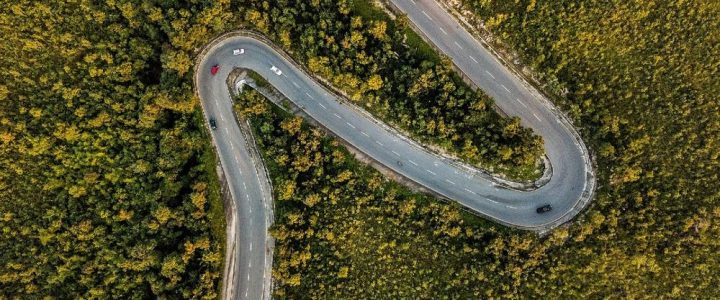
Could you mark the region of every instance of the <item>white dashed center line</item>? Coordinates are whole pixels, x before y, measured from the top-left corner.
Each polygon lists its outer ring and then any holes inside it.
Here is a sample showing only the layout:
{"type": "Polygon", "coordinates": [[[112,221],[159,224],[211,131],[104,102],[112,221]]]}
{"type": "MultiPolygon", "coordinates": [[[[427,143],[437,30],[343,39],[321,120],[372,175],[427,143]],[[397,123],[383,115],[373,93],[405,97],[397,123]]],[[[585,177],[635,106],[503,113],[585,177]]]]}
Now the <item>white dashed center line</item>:
{"type": "Polygon", "coordinates": [[[520,100],[521,99],[516,98],[517,101],[526,108],[527,108],[527,105],[520,100]]]}
{"type": "Polygon", "coordinates": [[[342,117],[335,113],[334,112],[334,116],[340,119],[342,119],[342,117]]]}
{"type": "Polygon", "coordinates": [[[446,35],[448,35],[448,34],[442,27],[438,27],[440,31],[446,35]]]}
{"type": "Polygon", "coordinates": [[[511,92],[510,91],[505,85],[501,84],[501,85],[507,92],[511,92]]]}
{"type": "Polygon", "coordinates": [[[366,133],[362,131],[361,130],[361,134],[367,137],[368,137],[370,136],[366,133]]]}
{"type": "Polygon", "coordinates": [[[422,11],[422,12],[426,17],[432,21],[433,19],[424,11],[422,11]]]}
{"type": "Polygon", "coordinates": [[[393,150],[390,151],[397,156],[400,156],[400,154],[393,150]]]}
{"type": "Polygon", "coordinates": [[[322,103],[318,103],[322,108],[326,110],[327,109],[322,103]]]}
{"type": "Polygon", "coordinates": [[[534,112],[533,115],[538,121],[542,121],[541,120],[538,116],[538,114],[537,116],[534,112]]]}
{"type": "Polygon", "coordinates": [[[488,71],[486,69],[485,71],[491,78],[495,79],[494,75],[488,71]]]}
{"type": "Polygon", "coordinates": [[[383,144],[381,142],[377,141],[374,142],[381,146],[383,146],[383,144]]]}
{"type": "Polygon", "coordinates": [[[464,190],[470,193],[475,194],[476,194],[476,193],[472,191],[467,188],[464,188],[464,190]]]}
{"type": "Polygon", "coordinates": [[[455,182],[451,181],[447,179],[445,179],[445,181],[453,185],[455,185],[455,182]]]}
{"type": "Polygon", "coordinates": [[[299,88],[299,85],[294,81],[292,81],[292,84],[297,88],[299,88]]]}
{"type": "Polygon", "coordinates": [[[347,122],[345,123],[350,127],[354,129],[357,128],[355,126],[347,122]]]}
{"type": "Polygon", "coordinates": [[[418,166],[418,164],[411,160],[408,160],[410,163],[416,166],[418,166]]]}
{"type": "Polygon", "coordinates": [[[469,58],[475,62],[475,63],[479,63],[478,62],[474,57],[469,55],[469,58]]]}
{"type": "Polygon", "coordinates": [[[428,170],[426,169],[427,172],[433,175],[438,175],[436,173],[430,170],[428,170]]]}
{"type": "Polygon", "coordinates": [[[309,98],[314,99],[310,94],[306,92],[305,94],[309,97],[309,98]]]}
{"type": "Polygon", "coordinates": [[[464,49],[459,43],[455,41],[454,44],[461,49],[464,49]]]}

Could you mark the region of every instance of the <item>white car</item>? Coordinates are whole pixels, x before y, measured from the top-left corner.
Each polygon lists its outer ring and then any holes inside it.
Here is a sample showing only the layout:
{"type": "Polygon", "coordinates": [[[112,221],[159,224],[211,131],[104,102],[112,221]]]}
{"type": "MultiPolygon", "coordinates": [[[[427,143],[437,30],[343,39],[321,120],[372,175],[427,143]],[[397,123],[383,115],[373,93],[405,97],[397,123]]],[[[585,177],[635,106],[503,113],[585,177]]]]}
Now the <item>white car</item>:
{"type": "Polygon", "coordinates": [[[240,49],[234,49],[233,51],[233,55],[237,55],[244,54],[244,52],[245,52],[243,48],[238,48],[240,49]]]}
{"type": "Polygon", "coordinates": [[[280,69],[273,65],[272,67],[271,65],[271,69],[275,74],[279,75],[282,75],[282,71],[280,69]]]}

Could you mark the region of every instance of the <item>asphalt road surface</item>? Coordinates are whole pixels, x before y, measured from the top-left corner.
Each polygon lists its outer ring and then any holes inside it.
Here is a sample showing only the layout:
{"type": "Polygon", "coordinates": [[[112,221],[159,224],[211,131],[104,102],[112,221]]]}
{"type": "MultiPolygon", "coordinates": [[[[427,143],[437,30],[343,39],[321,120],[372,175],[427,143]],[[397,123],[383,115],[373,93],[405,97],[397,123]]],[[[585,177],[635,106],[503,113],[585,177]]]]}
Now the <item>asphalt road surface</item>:
{"type": "Polygon", "coordinates": [[[254,70],[314,119],[362,152],[407,178],[492,220],[515,227],[538,231],[550,229],[570,219],[582,209],[592,194],[594,182],[587,152],[584,145],[570,125],[550,104],[525,85],[499,62],[448,14],[433,1],[393,0],[394,4],[408,15],[409,19],[472,80],[496,101],[497,105],[508,114],[521,117],[523,125],[530,127],[544,138],[546,153],[553,170],[552,177],[545,185],[533,191],[520,191],[498,187],[496,183],[427,151],[380,123],[359,112],[357,108],[338,99],[271,46],[255,38],[246,36],[231,36],[218,41],[205,51],[197,68],[196,84],[205,115],[216,120],[217,128],[211,132],[237,209],[236,245],[240,248],[235,253],[233,282],[226,287],[225,298],[261,299],[271,273],[267,261],[273,256],[265,248],[268,225],[266,216],[268,199],[272,196],[262,185],[262,176],[253,163],[249,147],[255,146],[242,135],[233,115],[230,93],[225,81],[232,69],[238,67],[254,70]],[[536,213],[537,206],[551,204],[554,210],[541,214],[536,213]],[[221,66],[216,76],[209,73],[213,65],[221,66]],[[233,55],[233,49],[244,49],[244,54],[233,55]],[[281,76],[270,69],[273,65],[283,72],[281,76]]]}

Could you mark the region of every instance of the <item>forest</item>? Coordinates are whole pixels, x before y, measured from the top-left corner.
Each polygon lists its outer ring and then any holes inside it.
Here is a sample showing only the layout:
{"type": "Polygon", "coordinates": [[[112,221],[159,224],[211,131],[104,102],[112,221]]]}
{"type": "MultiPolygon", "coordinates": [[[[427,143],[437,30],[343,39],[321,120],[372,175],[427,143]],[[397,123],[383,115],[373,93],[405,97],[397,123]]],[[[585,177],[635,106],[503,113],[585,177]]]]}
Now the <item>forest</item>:
{"type": "Polygon", "coordinates": [[[514,179],[529,180],[539,177],[542,173],[540,157],[543,153],[542,139],[520,125],[519,118],[502,118],[493,108],[493,100],[480,91],[475,91],[455,74],[448,59],[441,57],[412,31],[404,18],[393,19],[370,1],[332,1],[326,0],[304,1],[264,1],[242,0],[239,9],[250,28],[259,31],[274,40],[295,59],[302,63],[314,75],[329,84],[355,103],[379,118],[439,151],[451,154],[473,164],[514,179]]]}
{"type": "Polygon", "coordinates": [[[587,142],[595,151],[600,174],[598,196],[591,210],[601,214],[607,221],[591,235],[583,235],[581,241],[553,252],[554,259],[533,282],[548,278],[566,278],[558,288],[565,293],[576,292],[582,289],[589,295],[641,295],[651,297],[718,298],[720,278],[714,270],[719,270],[720,232],[720,138],[720,76],[720,1],[578,1],[572,0],[526,1],[464,0],[454,4],[457,9],[469,11],[475,15],[475,25],[493,35],[496,46],[510,50],[520,62],[532,70],[544,89],[579,124],[587,142]],[[597,270],[593,275],[576,270],[597,270]]]}
{"type": "Polygon", "coordinates": [[[275,296],[279,299],[373,299],[377,298],[468,299],[502,295],[515,290],[525,277],[523,269],[535,266],[545,257],[544,249],[562,244],[568,233],[565,229],[558,230],[549,238],[539,241],[530,233],[513,233],[463,212],[460,208],[425,194],[413,192],[358,161],[338,142],[319,129],[311,126],[299,117],[291,115],[268,101],[257,92],[251,90],[243,93],[236,102],[238,114],[250,120],[274,187],[276,225],[270,230],[276,241],[273,275],[276,283],[275,296]]]}
{"type": "MultiPolygon", "coordinates": [[[[557,229],[550,236],[540,237],[503,228],[467,215],[450,205],[416,194],[378,178],[379,183],[365,181],[375,171],[358,168],[338,152],[321,147],[320,135],[297,119],[261,116],[254,122],[277,138],[262,145],[273,171],[278,209],[276,269],[279,298],[477,298],[494,297],[517,298],[649,298],[714,298],[720,295],[720,280],[714,270],[720,269],[720,207],[716,204],[720,196],[718,142],[720,119],[717,96],[720,86],[718,79],[720,36],[720,8],[716,3],[699,1],[672,1],[649,4],[643,1],[579,2],[567,1],[465,1],[463,8],[471,8],[500,45],[519,54],[518,60],[534,70],[541,87],[578,124],[597,161],[600,187],[593,205],[574,224],[557,229]],[[340,178],[356,184],[348,189],[333,188],[334,182],[317,182],[312,176],[329,173],[328,178],[340,178]],[[328,155],[336,159],[328,166],[328,155]],[[280,139],[283,134],[296,138],[280,139]]],[[[356,3],[348,13],[366,16],[356,3]]],[[[248,95],[247,101],[259,101],[248,95]]]]}
{"type": "Polygon", "coordinates": [[[367,3],[346,1],[275,2],[247,1],[191,1],[183,2],[155,1],[60,2],[48,1],[4,1],[0,7],[0,29],[2,33],[0,67],[0,208],[2,235],[0,242],[0,280],[3,295],[34,298],[47,295],[65,298],[217,297],[224,248],[224,217],[215,170],[216,162],[192,86],[193,58],[204,44],[222,32],[248,27],[267,34],[313,71],[360,105],[424,141],[467,159],[471,162],[523,180],[536,177],[543,143],[527,129],[519,128],[517,119],[502,119],[492,108],[492,100],[462,83],[449,66],[403,24],[398,25],[367,3]]]}
{"type": "MultiPolygon", "coordinates": [[[[246,27],[266,34],[311,71],[367,110],[418,138],[478,165],[518,178],[534,178],[542,141],[526,129],[510,130],[518,120],[500,118],[492,109],[492,100],[462,83],[446,62],[413,34],[403,16],[393,19],[366,0],[261,1],[243,0],[200,1],[109,1],[101,2],[0,0],[0,196],[0,298],[217,298],[220,283],[225,224],[215,171],[216,161],[191,82],[194,56],[203,45],[222,32],[246,27]]],[[[465,213],[452,204],[410,191],[353,159],[341,145],[296,117],[287,115],[251,91],[244,94],[237,109],[252,121],[258,136],[275,188],[277,225],[271,230],[277,241],[274,271],[277,298],[408,298],[431,299],[534,298],[718,298],[720,259],[719,155],[720,115],[717,96],[720,91],[720,6],[717,1],[618,1],[465,0],[458,8],[472,10],[499,45],[518,53],[518,60],[533,70],[545,90],[575,121],[596,157],[600,184],[594,204],[578,220],[543,237],[504,228],[465,213]],[[254,103],[266,108],[249,111],[242,107],[254,103]]]]}
{"type": "Polygon", "coordinates": [[[211,33],[224,31],[223,27],[205,23],[206,18],[230,11],[227,4],[194,1],[187,3],[134,1],[1,1],[0,6],[0,142],[0,298],[31,299],[44,298],[198,298],[217,299],[222,270],[225,227],[223,204],[219,198],[214,155],[187,69],[181,73],[177,57],[191,57],[193,48],[206,43],[211,33]],[[197,42],[185,45],[192,30],[197,42]]]}

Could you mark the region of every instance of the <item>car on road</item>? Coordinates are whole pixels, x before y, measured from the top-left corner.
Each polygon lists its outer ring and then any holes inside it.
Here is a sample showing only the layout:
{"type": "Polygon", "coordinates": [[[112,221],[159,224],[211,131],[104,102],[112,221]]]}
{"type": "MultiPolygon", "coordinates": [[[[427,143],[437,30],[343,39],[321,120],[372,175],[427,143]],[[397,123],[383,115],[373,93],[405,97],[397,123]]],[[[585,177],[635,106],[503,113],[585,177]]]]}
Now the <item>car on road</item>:
{"type": "Polygon", "coordinates": [[[211,67],[210,72],[212,75],[216,75],[220,68],[219,65],[215,65],[211,67]]]}
{"type": "Polygon", "coordinates": [[[240,48],[238,49],[234,49],[233,51],[233,55],[237,55],[244,54],[245,51],[244,48],[240,48]]]}
{"type": "Polygon", "coordinates": [[[271,65],[271,71],[272,71],[277,75],[281,75],[282,73],[282,71],[280,69],[273,65],[272,67],[271,65]]]}
{"type": "Polygon", "coordinates": [[[214,130],[217,128],[217,124],[215,119],[214,118],[210,118],[209,121],[210,127],[213,131],[214,130]]]}
{"type": "Polygon", "coordinates": [[[551,211],[552,209],[551,205],[550,204],[546,204],[546,205],[541,206],[536,209],[536,211],[539,215],[540,214],[551,211]]]}

